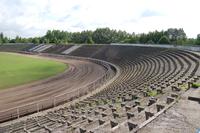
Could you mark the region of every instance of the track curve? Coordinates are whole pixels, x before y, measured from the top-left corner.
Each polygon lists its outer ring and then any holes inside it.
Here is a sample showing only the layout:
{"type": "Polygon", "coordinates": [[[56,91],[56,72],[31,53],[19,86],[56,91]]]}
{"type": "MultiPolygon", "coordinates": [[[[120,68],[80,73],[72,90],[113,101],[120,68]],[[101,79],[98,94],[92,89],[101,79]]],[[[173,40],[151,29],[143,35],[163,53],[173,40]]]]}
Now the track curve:
{"type": "MultiPolygon", "coordinates": [[[[48,58],[49,57],[35,56],[31,55],[32,57],[41,58],[46,58],[62,62],[68,64],[69,64],[69,69],[63,73],[53,77],[44,80],[29,84],[20,86],[18,87],[7,89],[0,91],[0,111],[6,110],[12,108],[14,108],[18,106],[22,106],[30,103],[34,101],[35,102],[45,99],[52,98],[58,95],[75,90],[76,89],[91,83],[100,77],[102,77],[106,72],[106,71],[105,67],[89,61],[70,59],[59,59],[57,56],[56,58],[52,57],[48,58]]],[[[15,112],[16,114],[16,110],[12,110],[15,112]]],[[[30,55],[25,55],[28,56],[30,55]]]]}

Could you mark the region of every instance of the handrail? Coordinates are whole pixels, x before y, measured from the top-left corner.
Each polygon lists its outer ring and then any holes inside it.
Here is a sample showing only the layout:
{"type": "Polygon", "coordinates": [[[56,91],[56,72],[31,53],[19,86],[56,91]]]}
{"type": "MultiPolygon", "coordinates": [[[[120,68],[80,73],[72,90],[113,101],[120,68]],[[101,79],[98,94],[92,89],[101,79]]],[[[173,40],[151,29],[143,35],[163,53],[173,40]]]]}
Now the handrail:
{"type": "Polygon", "coordinates": [[[61,55],[51,54],[41,53],[38,55],[44,56],[63,57],[68,59],[72,58],[71,59],[81,60],[90,61],[97,64],[104,66],[107,70],[101,77],[92,82],[74,90],[70,92],[66,92],[66,93],[55,96],[50,98],[44,99],[37,101],[32,102],[27,104],[15,107],[0,111],[0,122],[7,121],[11,119],[15,119],[20,117],[31,113],[38,112],[47,108],[54,107],[63,102],[67,101],[71,99],[72,100],[75,98],[80,97],[85,94],[87,94],[89,90],[91,91],[96,89],[96,87],[96,86],[100,86],[109,79],[113,77],[114,75],[114,73],[111,67],[112,66],[115,68],[111,63],[97,59],[80,57],[61,55]],[[49,104],[48,105],[46,108],[41,108],[40,110],[40,106],[44,106],[43,105],[45,102],[49,104]],[[61,97],[71,94],[69,97],[63,98],[61,97]],[[32,109],[31,112],[26,110],[30,109],[30,108],[32,109]],[[81,94],[81,90],[82,92],[84,94],[81,94]],[[94,87],[95,87],[95,88],[91,88],[94,87]],[[61,101],[58,101],[59,100],[61,101]],[[53,106],[50,106],[51,105],[53,106]]]}

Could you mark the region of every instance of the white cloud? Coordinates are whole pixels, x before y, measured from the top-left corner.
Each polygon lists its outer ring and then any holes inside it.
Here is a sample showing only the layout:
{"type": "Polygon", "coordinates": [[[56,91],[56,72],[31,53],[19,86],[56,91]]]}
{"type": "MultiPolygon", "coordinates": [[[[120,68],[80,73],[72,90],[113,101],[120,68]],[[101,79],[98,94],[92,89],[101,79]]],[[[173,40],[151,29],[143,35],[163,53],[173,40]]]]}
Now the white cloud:
{"type": "Polygon", "coordinates": [[[19,35],[24,37],[37,36],[44,35],[48,29],[56,29],[74,31],[79,31],[88,29],[93,30],[99,27],[109,27],[111,28],[125,30],[129,32],[134,32],[138,33],[165,29],[173,27],[179,28],[183,28],[189,37],[195,37],[200,31],[198,28],[200,22],[200,18],[198,17],[200,10],[198,7],[200,4],[199,0],[72,0],[5,0],[0,0],[0,32],[3,32],[7,35],[13,37],[19,35]]]}

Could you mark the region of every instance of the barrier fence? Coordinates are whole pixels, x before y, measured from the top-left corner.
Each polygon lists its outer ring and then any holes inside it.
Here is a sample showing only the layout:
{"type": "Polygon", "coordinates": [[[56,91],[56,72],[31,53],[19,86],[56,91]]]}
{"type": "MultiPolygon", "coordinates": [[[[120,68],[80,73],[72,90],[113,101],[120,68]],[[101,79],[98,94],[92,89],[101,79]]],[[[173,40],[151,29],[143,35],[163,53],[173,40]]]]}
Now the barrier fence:
{"type": "Polygon", "coordinates": [[[88,61],[104,66],[105,69],[107,70],[105,74],[91,83],[87,84],[84,86],[80,88],[78,88],[70,92],[66,92],[66,93],[55,96],[54,97],[38,101],[33,102],[28,104],[12,108],[1,111],[0,112],[0,122],[4,122],[10,120],[16,119],[21,117],[27,115],[34,113],[60,105],[60,104],[68,102],[78,98],[89,93],[89,92],[93,91],[103,85],[103,84],[114,76],[116,70],[113,70],[113,68],[116,68],[111,63],[104,61],[103,61],[96,59],[79,57],[71,56],[58,55],[50,54],[46,54],[42,53],[41,56],[55,57],[79,60],[83,60],[88,61]],[[111,67],[112,65],[112,69],[111,67]]]}

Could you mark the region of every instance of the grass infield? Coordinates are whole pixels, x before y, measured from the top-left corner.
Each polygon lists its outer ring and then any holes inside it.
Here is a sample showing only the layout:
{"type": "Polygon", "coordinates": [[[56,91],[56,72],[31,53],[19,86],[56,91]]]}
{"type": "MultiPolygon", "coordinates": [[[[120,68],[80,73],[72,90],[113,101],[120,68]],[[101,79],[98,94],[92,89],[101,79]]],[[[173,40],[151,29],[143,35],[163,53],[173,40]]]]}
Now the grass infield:
{"type": "Polygon", "coordinates": [[[45,59],[41,59],[29,57],[26,56],[9,53],[0,52],[0,90],[3,89],[12,87],[28,83],[39,80],[44,79],[48,77],[53,76],[62,72],[67,69],[68,66],[66,64],[50,60],[45,59]]]}

